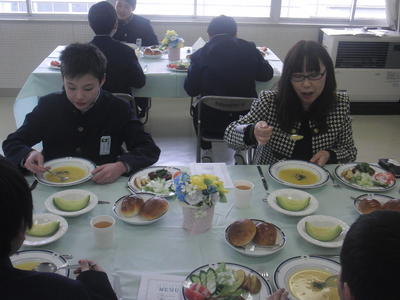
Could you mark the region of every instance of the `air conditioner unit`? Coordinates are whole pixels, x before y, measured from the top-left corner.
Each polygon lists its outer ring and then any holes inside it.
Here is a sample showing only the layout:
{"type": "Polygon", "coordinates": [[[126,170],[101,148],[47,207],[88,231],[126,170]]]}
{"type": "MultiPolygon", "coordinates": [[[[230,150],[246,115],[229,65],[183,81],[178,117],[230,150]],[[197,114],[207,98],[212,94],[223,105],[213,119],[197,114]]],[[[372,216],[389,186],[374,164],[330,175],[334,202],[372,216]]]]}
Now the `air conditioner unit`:
{"type": "Polygon", "coordinates": [[[329,53],[334,63],[338,90],[346,90],[350,97],[351,101],[374,102],[396,102],[400,101],[400,36],[398,32],[378,30],[342,29],[322,28],[323,36],[322,43],[329,53]]]}

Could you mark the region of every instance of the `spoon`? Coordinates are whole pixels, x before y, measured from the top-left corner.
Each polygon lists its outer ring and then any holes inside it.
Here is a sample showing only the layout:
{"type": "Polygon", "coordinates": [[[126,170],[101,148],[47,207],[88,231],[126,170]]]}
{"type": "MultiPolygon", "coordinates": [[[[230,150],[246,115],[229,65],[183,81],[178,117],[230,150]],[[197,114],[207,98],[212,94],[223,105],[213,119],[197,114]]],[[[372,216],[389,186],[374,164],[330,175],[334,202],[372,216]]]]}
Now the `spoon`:
{"type": "Polygon", "coordinates": [[[54,176],[59,178],[61,181],[65,181],[69,179],[69,177],[60,175],[59,173],[51,171],[52,170],[47,170],[47,172],[54,176]]]}
{"type": "Polygon", "coordinates": [[[42,262],[34,268],[34,271],[41,272],[45,272],[54,273],[62,269],[74,269],[80,267],[80,264],[70,265],[67,263],[60,266],[56,266],[54,263],[48,262],[42,262]]]}
{"type": "Polygon", "coordinates": [[[338,275],[332,275],[325,279],[326,280],[322,282],[320,281],[314,281],[313,280],[312,285],[314,288],[322,290],[323,288],[330,287],[336,287],[337,285],[338,275]]]}
{"type": "Polygon", "coordinates": [[[296,141],[303,139],[304,137],[303,135],[291,134],[290,137],[291,140],[296,141]]]}

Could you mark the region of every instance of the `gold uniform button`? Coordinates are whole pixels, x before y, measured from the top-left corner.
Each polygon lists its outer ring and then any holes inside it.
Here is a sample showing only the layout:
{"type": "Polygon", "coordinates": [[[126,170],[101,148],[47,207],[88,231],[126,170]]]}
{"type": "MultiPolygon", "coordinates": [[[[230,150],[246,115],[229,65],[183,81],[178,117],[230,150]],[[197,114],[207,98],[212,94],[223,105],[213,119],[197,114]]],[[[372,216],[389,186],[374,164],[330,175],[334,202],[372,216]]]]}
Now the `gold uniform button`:
{"type": "Polygon", "coordinates": [[[81,153],[81,149],[82,148],[78,147],[75,149],[76,153],[81,153]]]}

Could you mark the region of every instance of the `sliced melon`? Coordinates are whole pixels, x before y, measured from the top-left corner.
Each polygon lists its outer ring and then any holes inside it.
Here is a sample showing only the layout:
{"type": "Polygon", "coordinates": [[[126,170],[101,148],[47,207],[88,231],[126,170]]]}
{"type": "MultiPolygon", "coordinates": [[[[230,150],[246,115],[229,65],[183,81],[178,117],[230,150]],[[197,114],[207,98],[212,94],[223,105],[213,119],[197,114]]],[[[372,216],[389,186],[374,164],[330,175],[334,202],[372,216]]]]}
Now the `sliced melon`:
{"type": "Polygon", "coordinates": [[[86,195],[86,196],[80,199],[66,199],[59,197],[55,197],[53,198],[53,202],[54,206],[60,210],[68,212],[73,212],[81,210],[88,206],[90,199],[90,195],[86,195]]]}
{"type": "Polygon", "coordinates": [[[290,196],[277,196],[276,199],[278,205],[282,208],[289,211],[299,211],[303,210],[308,207],[311,199],[311,197],[303,198],[305,199],[300,199],[294,198],[290,196]]]}
{"type": "Polygon", "coordinates": [[[305,227],[306,231],[311,237],[315,239],[323,242],[327,242],[331,241],[335,239],[341,234],[342,230],[343,230],[341,226],[337,225],[331,226],[316,226],[309,222],[305,222],[305,227]]]}
{"type": "Polygon", "coordinates": [[[37,237],[44,237],[53,235],[54,233],[58,231],[60,223],[59,221],[52,221],[50,222],[38,224],[33,224],[31,228],[27,230],[26,234],[37,237]]]}

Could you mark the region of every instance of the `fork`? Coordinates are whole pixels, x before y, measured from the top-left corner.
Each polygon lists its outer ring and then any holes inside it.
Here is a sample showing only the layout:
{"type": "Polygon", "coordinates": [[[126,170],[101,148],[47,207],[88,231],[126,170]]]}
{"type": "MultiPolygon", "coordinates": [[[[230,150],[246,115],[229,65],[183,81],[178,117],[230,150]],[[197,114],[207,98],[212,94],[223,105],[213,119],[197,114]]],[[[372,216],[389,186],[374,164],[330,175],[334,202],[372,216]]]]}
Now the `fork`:
{"type": "Polygon", "coordinates": [[[330,177],[332,181],[332,186],[338,188],[342,187],[341,186],[341,185],[337,183],[335,178],[334,177],[331,173],[332,172],[328,172],[330,177]]]}

